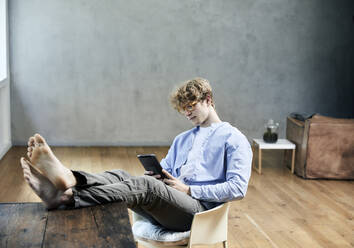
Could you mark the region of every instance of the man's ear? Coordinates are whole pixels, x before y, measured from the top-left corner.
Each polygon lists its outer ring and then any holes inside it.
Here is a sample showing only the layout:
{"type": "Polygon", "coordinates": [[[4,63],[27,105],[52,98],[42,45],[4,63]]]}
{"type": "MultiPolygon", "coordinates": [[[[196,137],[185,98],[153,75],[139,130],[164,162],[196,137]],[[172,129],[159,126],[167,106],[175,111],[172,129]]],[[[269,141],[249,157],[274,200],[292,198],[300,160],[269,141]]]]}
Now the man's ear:
{"type": "Polygon", "coordinates": [[[206,102],[209,107],[212,103],[212,100],[210,95],[207,95],[206,98],[206,102]]]}

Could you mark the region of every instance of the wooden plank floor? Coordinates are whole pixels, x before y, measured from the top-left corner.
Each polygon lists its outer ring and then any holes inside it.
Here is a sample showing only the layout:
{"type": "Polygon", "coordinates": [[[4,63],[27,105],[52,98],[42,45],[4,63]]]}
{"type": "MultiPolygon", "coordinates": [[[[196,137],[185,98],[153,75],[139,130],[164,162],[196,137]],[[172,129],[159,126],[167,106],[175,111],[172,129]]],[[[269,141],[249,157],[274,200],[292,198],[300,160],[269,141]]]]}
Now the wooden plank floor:
{"type": "MultiPolygon", "coordinates": [[[[354,181],[316,180],[305,180],[291,174],[289,170],[282,165],[282,151],[265,151],[263,155],[263,175],[259,175],[253,171],[247,195],[242,201],[233,202],[229,213],[229,248],[254,247],[271,248],[294,247],[354,247],[354,181]]],[[[169,148],[163,147],[92,147],[88,148],[54,147],[53,151],[62,162],[71,169],[95,172],[117,168],[123,169],[134,175],[141,175],[144,171],[136,158],[136,154],[143,153],[155,153],[159,159],[163,158],[169,148]]],[[[35,202],[40,201],[23,180],[22,173],[19,162],[20,157],[25,154],[26,147],[13,147],[0,162],[0,202],[35,202]]],[[[213,247],[222,247],[220,244],[213,247]]]]}

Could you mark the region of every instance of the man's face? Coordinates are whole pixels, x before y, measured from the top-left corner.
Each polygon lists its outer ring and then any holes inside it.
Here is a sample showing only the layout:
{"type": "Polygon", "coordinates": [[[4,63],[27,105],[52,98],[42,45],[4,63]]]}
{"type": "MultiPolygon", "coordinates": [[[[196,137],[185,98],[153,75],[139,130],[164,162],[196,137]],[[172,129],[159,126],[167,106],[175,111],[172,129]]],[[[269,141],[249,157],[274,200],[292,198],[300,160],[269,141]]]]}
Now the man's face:
{"type": "Polygon", "coordinates": [[[194,126],[203,125],[203,123],[205,123],[209,116],[209,105],[207,102],[207,100],[204,100],[200,102],[196,102],[188,104],[184,109],[183,113],[187,118],[189,120],[193,123],[194,126]]]}

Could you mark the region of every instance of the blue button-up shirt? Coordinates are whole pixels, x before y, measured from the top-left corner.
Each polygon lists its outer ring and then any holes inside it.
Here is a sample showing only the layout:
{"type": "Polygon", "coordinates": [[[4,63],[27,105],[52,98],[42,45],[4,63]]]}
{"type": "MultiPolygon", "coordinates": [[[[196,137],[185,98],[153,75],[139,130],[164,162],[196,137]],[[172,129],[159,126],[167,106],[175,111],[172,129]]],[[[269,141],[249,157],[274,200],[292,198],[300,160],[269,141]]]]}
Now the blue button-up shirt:
{"type": "MultiPolygon", "coordinates": [[[[217,126],[213,131],[208,134],[202,146],[202,155],[195,164],[193,176],[183,182],[189,185],[192,197],[202,201],[204,206],[208,209],[227,201],[243,198],[246,193],[251,172],[252,152],[250,145],[246,137],[236,128],[225,122],[221,123],[223,124],[217,126]]],[[[193,145],[194,138],[199,129],[199,125],[197,127],[179,134],[174,140],[165,158],[161,160],[162,167],[175,177],[180,177],[180,169],[182,165],[186,164],[189,152],[193,145]]]]}

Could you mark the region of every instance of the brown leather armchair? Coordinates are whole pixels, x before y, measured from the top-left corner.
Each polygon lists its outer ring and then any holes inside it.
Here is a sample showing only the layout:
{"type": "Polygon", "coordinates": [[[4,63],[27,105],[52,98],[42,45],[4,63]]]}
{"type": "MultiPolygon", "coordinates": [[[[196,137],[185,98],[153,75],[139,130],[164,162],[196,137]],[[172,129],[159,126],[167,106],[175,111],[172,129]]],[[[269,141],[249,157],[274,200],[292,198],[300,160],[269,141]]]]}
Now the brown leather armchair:
{"type": "Polygon", "coordinates": [[[354,119],[346,119],[332,118],[319,115],[314,115],[313,117],[304,121],[300,121],[290,117],[287,118],[286,138],[296,144],[295,171],[296,174],[305,178],[317,178],[340,179],[354,179],[354,119]]]}

